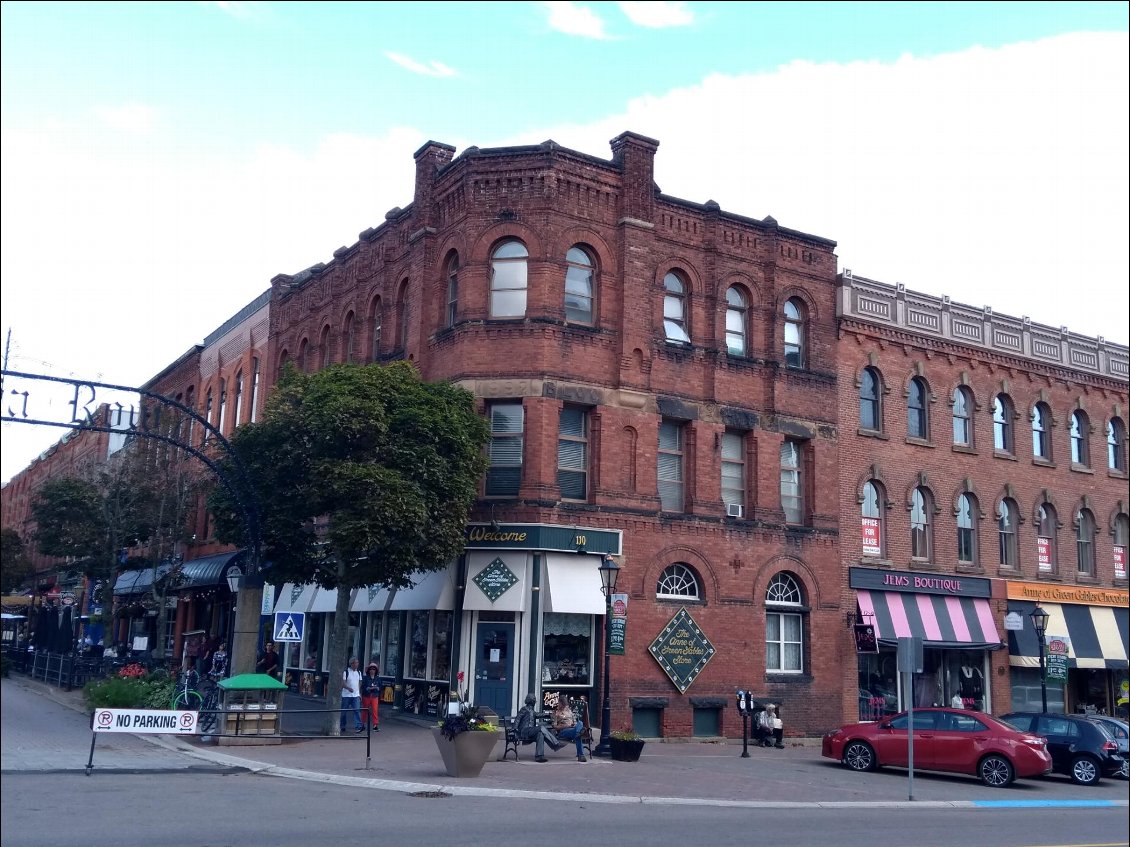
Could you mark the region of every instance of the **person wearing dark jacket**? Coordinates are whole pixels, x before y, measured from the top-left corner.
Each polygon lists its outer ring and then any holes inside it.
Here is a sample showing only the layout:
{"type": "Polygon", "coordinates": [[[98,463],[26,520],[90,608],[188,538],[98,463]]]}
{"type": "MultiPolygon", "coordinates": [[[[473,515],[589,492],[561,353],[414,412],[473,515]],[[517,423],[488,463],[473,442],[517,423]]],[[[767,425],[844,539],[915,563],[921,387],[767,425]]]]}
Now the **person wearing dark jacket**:
{"type": "Polygon", "coordinates": [[[376,662],[370,662],[367,667],[365,675],[361,678],[360,687],[362,706],[362,714],[366,716],[373,732],[379,732],[379,708],[381,684],[378,676],[379,668],[376,662]]]}

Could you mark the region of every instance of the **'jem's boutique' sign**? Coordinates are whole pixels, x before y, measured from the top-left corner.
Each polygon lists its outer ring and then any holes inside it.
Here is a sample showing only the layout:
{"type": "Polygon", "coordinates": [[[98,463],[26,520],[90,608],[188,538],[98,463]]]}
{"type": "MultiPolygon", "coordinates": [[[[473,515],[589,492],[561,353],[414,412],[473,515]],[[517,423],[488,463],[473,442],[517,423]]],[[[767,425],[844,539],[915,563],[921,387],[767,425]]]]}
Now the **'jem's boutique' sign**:
{"type": "Polygon", "coordinates": [[[875,591],[893,591],[987,598],[991,596],[991,582],[987,579],[943,574],[853,567],[849,571],[850,588],[875,591]]]}

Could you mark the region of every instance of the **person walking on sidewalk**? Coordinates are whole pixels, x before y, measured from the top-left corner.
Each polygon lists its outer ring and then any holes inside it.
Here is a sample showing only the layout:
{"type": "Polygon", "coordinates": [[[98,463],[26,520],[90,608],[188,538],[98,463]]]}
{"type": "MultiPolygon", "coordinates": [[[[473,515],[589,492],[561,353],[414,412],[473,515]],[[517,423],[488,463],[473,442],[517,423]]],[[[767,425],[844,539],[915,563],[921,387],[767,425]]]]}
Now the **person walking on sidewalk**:
{"type": "Polygon", "coordinates": [[[376,662],[372,661],[367,666],[365,675],[360,679],[360,689],[363,712],[373,732],[379,732],[379,709],[381,684],[378,677],[379,667],[376,662]]]}
{"type": "Polygon", "coordinates": [[[279,656],[273,643],[269,642],[265,645],[265,650],[255,666],[258,673],[266,674],[277,680],[279,677],[279,656]]]}
{"type": "Polygon", "coordinates": [[[361,716],[361,697],[360,693],[361,675],[359,668],[359,660],[354,657],[350,659],[348,667],[343,671],[342,678],[340,730],[343,734],[346,730],[347,713],[352,711],[355,722],[355,733],[362,733],[365,729],[361,716]]]}
{"type": "Polygon", "coordinates": [[[577,720],[567,696],[562,694],[553,715],[554,733],[560,741],[574,740],[576,745],[577,760],[582,763],[587,761],[581,735],[583,730],[583,723],[577,720]]]}

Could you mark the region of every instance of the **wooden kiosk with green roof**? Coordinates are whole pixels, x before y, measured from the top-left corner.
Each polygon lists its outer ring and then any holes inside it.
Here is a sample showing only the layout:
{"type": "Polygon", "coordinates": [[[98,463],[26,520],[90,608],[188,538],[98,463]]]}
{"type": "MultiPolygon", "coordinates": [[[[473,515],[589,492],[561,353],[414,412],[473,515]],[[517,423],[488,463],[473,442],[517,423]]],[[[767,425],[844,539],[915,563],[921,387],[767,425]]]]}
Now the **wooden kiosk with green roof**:
{"type": "Polygon", "coordinates": [[[278,712],[282,707],[283,695],[287,688],[285,684],[266,674],[242,674],[217,682],[222,691],[223,733],[216,738],[219,746],[281,744],[281,722],[278,712]]]}

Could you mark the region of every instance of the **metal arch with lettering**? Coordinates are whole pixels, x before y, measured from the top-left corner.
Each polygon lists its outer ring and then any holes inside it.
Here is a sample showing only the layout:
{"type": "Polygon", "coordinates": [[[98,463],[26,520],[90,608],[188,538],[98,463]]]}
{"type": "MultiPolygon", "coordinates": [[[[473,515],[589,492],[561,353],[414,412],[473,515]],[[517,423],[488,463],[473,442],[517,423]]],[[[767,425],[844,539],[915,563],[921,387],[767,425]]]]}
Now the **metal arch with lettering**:
{"type": "Polygon", "coordinates": [[[260,506],[244,465],[222,433],[196,411],[175,399],[141,388],[0,369],[0,387],[9,379],[67,386],[73,389],[64,405],[71,410],[70,420],[64,421],[35,417],[34,398],[30,390],[9,389],[5,396],[21,398],[18,410],[9,402],[0,406],[0,422],[16,423],[131,435],[160,441],[182,450],[206,465],[228,491],[241,511],[247,541],[249,570],[257,570],[262,548],[260,506]],[[116,401],[98,402],[98,389],[133,394],[155,401],[156,408],[125,406],[116,401]],[[163,408],[175,409],[191,420],[187,437],[181,437],[182,418],[169,433],[161,431],[163,408]],[[200,448],[213,443],[228,457],[238,476],[234,479],[200,448]],[[191,444],[192,424],[200,424],[204,435],[199,449],[191,444]],[[104,419],[97,413],[105,405],[104,419]]]}

